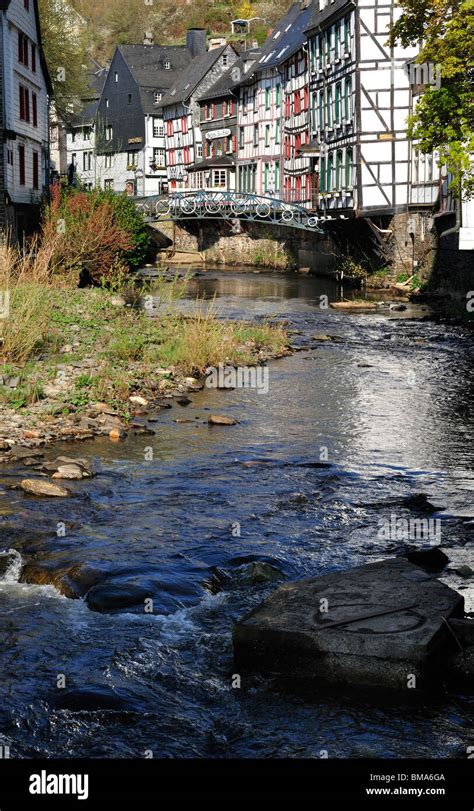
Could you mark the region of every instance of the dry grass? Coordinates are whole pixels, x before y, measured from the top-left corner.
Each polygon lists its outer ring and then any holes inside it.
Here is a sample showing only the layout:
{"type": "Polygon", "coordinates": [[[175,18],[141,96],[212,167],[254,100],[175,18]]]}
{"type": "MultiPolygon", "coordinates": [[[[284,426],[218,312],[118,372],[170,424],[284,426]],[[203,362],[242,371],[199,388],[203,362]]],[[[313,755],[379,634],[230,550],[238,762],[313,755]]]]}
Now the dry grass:
{"type": "Polygon", "coordinates": [[[20,253],[10,246],[2,246],[0,257],[0,287],[4,301],[7,293],[9,297],[9,309],[0,320],[0,337],[1,341],[0,352],[3,362],[24,363],[42,343],[48,331],[51,307],[51,291],[49,283],[46,257],[41,253],[37,258],[34,241],[24,253],[20,253]]]}

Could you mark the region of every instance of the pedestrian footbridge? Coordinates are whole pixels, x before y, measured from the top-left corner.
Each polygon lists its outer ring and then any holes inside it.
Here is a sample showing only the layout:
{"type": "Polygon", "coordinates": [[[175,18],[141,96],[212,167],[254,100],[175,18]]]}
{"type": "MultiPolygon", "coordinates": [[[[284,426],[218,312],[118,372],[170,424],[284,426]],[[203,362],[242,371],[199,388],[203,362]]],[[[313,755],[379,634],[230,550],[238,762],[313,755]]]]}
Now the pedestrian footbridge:
{"type": "Polygon", "coordinates": [[[138,197],[134,198],[137,207],[149,221],[212,220],[224,220],[238,226],[239,221],[257,222],[277,226],[284,226],[304,230],[313,233],[324,233],[320,225],[322,219],[309,210],[299,205],[272,197],[245,193],[218,191],[185,191],[166,195],[138,197]]]}

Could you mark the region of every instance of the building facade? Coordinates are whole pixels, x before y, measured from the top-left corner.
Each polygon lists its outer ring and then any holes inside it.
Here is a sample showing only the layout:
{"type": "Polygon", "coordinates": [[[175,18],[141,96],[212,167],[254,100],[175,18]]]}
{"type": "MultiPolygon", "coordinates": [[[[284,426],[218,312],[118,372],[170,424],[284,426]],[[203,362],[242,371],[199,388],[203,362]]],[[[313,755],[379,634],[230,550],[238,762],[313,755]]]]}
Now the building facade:
{"type": "Polygon", "coordinates": [[[52,90],[42,48],[39,14],[36,0],[0,0],[0,61],[1,69],[0,139],[1,143],[0,176],[0,230],[22,243],[24,236],[32,232],[38,223],[40,204],[48,188],[49,164],[49,100],[52,90]]]}
{"type": "MultiPolygon", "coordinates": [[[[237,54],[232,46],[226,44],[207,51],[206,36],[204,30],[198,42],[199,50],[193,60],[164,98],[161,105],[165,126],[165,142],[169,191],[185,190],[191,187],[190,169],[205,159],[201,128],[201,109],[199,101],[203,95],[237,59],[237,54]]],[[[207,121],[213,122],[212,113],[207,121]]]]}

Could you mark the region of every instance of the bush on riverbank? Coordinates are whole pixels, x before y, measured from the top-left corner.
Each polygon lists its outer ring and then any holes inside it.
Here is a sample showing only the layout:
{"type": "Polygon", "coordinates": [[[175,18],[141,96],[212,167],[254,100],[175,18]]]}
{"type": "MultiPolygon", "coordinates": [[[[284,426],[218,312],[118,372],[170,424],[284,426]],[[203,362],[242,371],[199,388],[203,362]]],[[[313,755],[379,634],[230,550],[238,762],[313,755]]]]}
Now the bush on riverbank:
{"type": "Polygon", "coordinates": [[[142,216],[130,199],[123,195],[116,195],[106,191],[96,190],[89,192],[62,189],[56,185],[52,188],[50,205],[45,209],[40,244],[51,247],[51,272],[72,275],[73,284],[78,282],[81,273],[86,273],[86,280],[96,284],[112,284],[126,275],[129,270],[138,268],[145,259],[149,242],[146,225],[142,216]]]}

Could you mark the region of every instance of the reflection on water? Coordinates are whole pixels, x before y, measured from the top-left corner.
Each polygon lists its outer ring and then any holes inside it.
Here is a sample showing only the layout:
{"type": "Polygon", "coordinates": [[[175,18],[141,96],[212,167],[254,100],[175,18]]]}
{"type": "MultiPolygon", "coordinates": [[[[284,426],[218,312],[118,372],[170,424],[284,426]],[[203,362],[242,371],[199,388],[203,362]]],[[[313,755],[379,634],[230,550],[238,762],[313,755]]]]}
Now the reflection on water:
{"type": "MultiPolygon", "coordinates": [[[[82,566],[116,583],[147,586],[153,593],[154,613],[148,616],[132,608],[111,615],[92,612],[82,600],[65,599],[52,587],[19,584],[12,578],[0,585],[3,639],[0,651],[4,696],[1,714],[0,743],[9,743],[13,756],[51,755],[140,756],[149,748],[158,756],[316,757],[326,748],[330,757],[464,756],[469,726],[469,701],[464,696],[443,696],[409,708],[375,703],[368,698],[322,693],[309,698],[289,694],[257,677],[232,690],[231,624],[275,587],[243,582],[240,566],[249,560],[266,560],[294,579],[373,561],[400,551],[401,544],[378,538],[378,521],[393,512],[393,502],[420,491],[441,507],[442,543],[455,565],[470,562],[472,521],[473,455],[467,431],[472,415],[472,358],[469,340],[461,329],[370,313],[351,316],[320,307],[320,296],[337,297],[333,282],[290,274],[210,272],[191,281],[187,299],[179,306],[192,308],[195,295],[214,297],[219,314],[240,318],[287,317],[302,351],[269,365],[269,394],[260,396],[255,390],[206,390],[192,395],[192,404],[160,412],[153,437],[130,437],[120,445],[101,440],[68,449],[68,453],[93,457],[100,472],[91,482],[72,483],[78,496],[60,504],[37,500],[5,487],[16,471],[2,470],[1,506],[12,512],[1,516],[2,547],[18,549],[24,561],[54,568],[82,566]],[[123,697],[127,711],[70,712],[57,708],[56,674],[66,673],[68,687],[109,685],[123,697]],[[206,424],[210,411],[234,416],[240,423],[228,429],[206,424]],[[318,332],[341,336],[343,343],[317,343],[311,339],[318,332]],[[308,466],[327,454],[330,468],[308,466]],[[66,523],[66,537],[56,537],[57,521],[66,523]],[[153,461],[145,461],[148,447],[153,446],[153,461]],[[258,458],[266,464],[245,464],[258,458]]],[[[445,582],[462,589],[469,609],[471,595],[458,575],[448,571],[445,582]]]]}

